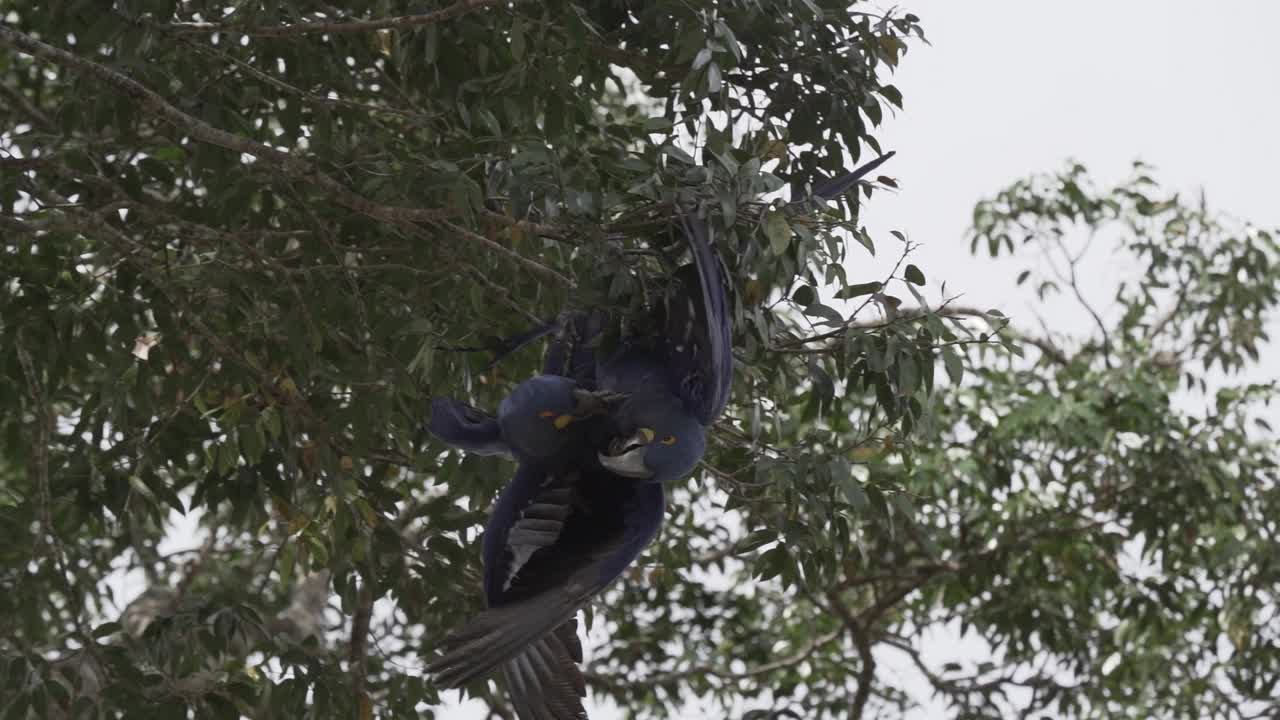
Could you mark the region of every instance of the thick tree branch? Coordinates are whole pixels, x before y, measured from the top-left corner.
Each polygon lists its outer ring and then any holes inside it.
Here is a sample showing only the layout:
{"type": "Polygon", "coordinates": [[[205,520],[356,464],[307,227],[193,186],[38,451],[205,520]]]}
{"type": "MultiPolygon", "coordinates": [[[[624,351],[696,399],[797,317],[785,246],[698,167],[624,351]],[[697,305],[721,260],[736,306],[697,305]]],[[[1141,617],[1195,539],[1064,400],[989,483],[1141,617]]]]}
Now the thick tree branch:
{"type": "MultiPolygon", "coordinates": [[[[353,192],[306,160],[262,143],[224,131],[183,112],[143,85],[100,64],[46,44],[10,28],[0,26],[0,41],[34,55],[100,80],[140,102],[143,108],[200,141],[256,157],[286,174],[318,186],[331,194],[340,205],[377,219],[398,224],[439,221],[461,213],[454,209],[427,209],[382,205],[353,192]]],[[[542,276],[565,285],[573,284],[562,275],[474,232],[446,223],[456,233],[489,249],[519,262],[542,276]]]]}
{"type": "Polygon", "coordinates": [[[281,25],[246,26],[242,25],[204,22],[183,22],[155,26],[162,29],[183,34],[234,33],[257,37],[281,37],[320,33],[330,34],[367,32],[381,30],[410,28],[439,23],[488,7],[507,4],[512,0],[460,0],[452,5],[433,12],[364,20],[305,22],[281,25]]]}
{"type": "Polygon", "coordinates": [[[41,125],[43,130],[53,129],[55,124],[51,118],[29,101],[19,89],[11,88],[0,82],[0,92],[5,95],[13,106],[18,108],[32,119],[41,125]]]}
{"type": "Polygon", "coordinates": [[[359,590],[356,612],[353,617],[349,651],[349,671],[351,675],[353,692],[359,720],[372,717],[372,707],[367,688],[367,657],[370,623],[374,598],[366,579],[359,590]]]}
{"type": "Polygon", "coordinates": [[[854,616],[836,590],[826,594],[831,609],[837,616],[848,631],[862,663],[857,678],[858,685],[854,696],[851,701],[849,717],[853,720],[858,720],[862,717],[868,700],[869,700],[876,669],[876,662],[871,650],[871,643],[867,635],[866,629],[854,616]]]}

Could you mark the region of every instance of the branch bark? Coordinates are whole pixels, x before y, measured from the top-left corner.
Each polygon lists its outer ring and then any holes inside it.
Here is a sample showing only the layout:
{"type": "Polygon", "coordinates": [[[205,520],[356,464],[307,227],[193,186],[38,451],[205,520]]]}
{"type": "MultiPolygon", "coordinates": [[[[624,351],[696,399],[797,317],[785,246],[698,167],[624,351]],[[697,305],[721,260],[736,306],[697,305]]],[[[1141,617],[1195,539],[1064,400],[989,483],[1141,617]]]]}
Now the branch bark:
{"type": "Polygon", "coordinates": [[[827,598],[832,610],[842,622],[858,652],[862,664],[857,677],[858,684],[854,696],[851,701],[849,717],[853,720],[858,720],[862,717],[869,699],[876,669],[876,662],[871,650],[871,643],[865,628],[852,613],[836,591],[827,592],[827,598]]]}
{"type": "MultiPolygon", "coordinates": [[[[325,173],[309,161],[273,147],[220,129],[185,113],[145,86],[101,64],[47,44],[8,27],[0,26],[0,42],[73,71],[96,78],[138,101],[146,112],[158,117],[196,140],[254,157],[285,174],[316,186],[329,193],[339,205],[379,220],[403,226],[423,222],[439,222],[460,215],[462,210],[454,208],[424,209],[380,204],[358,194],[325,173]]],[[[474,232],[446,223],[457,234],[490,250],[517,261],[544,277],[566,285],[572,284],[566,277],[544,266],[474,232]]]]}
{"type": "Polygon", "coordinates": [[[349,671],[351,675],[353,692],[359,720],[364,720],[372,717],[372,707],[367,688],[367,655],[370,625],[373,603],[373,596],[366,579],[359,591],[357,608],[353,618],[349,654],[349,671]]]}
{"type": "Polygon", "coordinates": [[[183,34],[236,33],[256,37],[282,37],[320,33],[354,33],[417,27],[443,22],[487,7],[507,4],[509,0],[460,0],[450,6],[433,12],[363,20],[311,22],[303,22],[281,25],[244,26],[232,24],[201,22],[185,22],[156,25],[157,28],[183,34]]]}

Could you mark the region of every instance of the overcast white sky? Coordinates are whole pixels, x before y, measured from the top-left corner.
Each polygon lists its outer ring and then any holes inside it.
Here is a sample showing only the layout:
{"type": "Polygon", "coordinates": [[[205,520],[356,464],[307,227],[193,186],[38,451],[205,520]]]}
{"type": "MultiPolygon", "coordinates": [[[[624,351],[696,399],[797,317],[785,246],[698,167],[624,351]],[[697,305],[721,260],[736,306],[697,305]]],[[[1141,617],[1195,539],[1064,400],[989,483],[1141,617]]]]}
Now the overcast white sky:
{"type": "MultiPolygon", "coordinates": [[[[1026,174],[1059,169],[1069,157],[1084,163],[1104,182],[1122,179],[1135,158],[1156,166],[1155,177],[1168,187],[1197,193],[1203,187],[1212,206],[1261,226],[1280,227],[1280,191],[1274,179],[1280,156],[1280,3],[1267,0],[1220,0],[1210,3],[1181,0],[1076,0],[1067,4],[1027,0],[907,0],[898,6],[921,16],[931,47],[913,43],[895,80],[905,99],[905,111],[887,120],[878,136],[883,147],[900,153],[883,172],[899,179],[899,193],[878,193],[864,208],[864,218],[883,249],[878,259],[853,256],[850,278],[879,278],[893,259],[889,229],[899,229],[923,245],[913,260],[929,275],[931,289],[946,279],[949,293],[963,292],[965,304],[999,308],[1015,318],[1028,317],[1029,296],[1014,286],[1014,277],[1026,263],[970,258],[965,233],[974,202],[1026,174]]],[[[940,717],[941,706],[931,703],[923,683],[890,650],[876,655],[885,672],[897,673],[925,705],[916,717],[940,717]]],[[[934,633],[925,641],[935,665],[975,648],[970,642],[959,646],[945,633],[934,633]]],[[[1090,282],[1099,304],[1124,268],[1104,261],[1090,282]]],[[[1066,311],[1048,318],[1054,329],[1067,332],[1088,330],[1080,314],[1066,311]]],[[[1280,376],[1280,353],[1269,347],[1257,377],[1280,376]]],[[[195,530],[189,517],[172,535],[178,545],[194,544],[195,530]]],[[[122,604],[143,588],[140,578],[118,579],[122,604]]],[[[474,703],[440,715],[461,720],[485,717],[474,703]]],[[[620,719],[618,710],[589,705],[594,720],[620,719]]],[[[698,720],[705,714],[691,706],[680,717],[698,720]]]]}
{"type": "MultiPolygon", "coordinates": [[[[1155,178],[1168,188],[1196,192],[1203,188],[1212,207],[1262,226],[1280,227],[1280,189],[1275,180],[1280,150],[1280,3],[1263,0],[1220,0],[1210,3],[1181,0],[1078,0],[1068,3],[1027,0],[905,0],[898,7],[919,14],[932,46],[912,45],[895,80],[905,98],[905,110],[887,121],[878,136],[883,147],[899,153],[883,171],[899,179],[900,193],[879,193],[864,208],[864,218],[885,249],[875,262],[854,256],[850,277],[878,278],[893,247],[887,231],[898,228],[923,245],[914,259],[934,283],[946,279],[949,293],[964,292],[965,302],[1028,317],[1029,296],[1015,287],[1014,278],[1024,264],[969,257],[965,235],[974,202],[1026,174],[1059,169],[1068,158],[1082,161],[1103,183],[1123,179],[1136,158],[1156,166],[1155,178]]],[[[919,718],[941,717],[941,706],[930,704],[923,685],[889,653],[877,655],[886,672],[903,672],[902,680],[921,690],[919,718]]],[[[1107,272],[1091,280],[1097,303],[1103,303],[1120,269],[1102,260],[1107,272]]],[[[1085,318],[1065,313],[1048,318],[1056,330],[1085,332],[1085,318]]],[[[952,639],[940,633],[927,639],[936,663],[951,655],[952,639]]],[[[1265,354],[1259,377],[1280,375],[1280,356],[1273,345],[1265,354]]],[[[612,708],[591,708],[593,720],[611,720],[622,716],[612,708]]],[[[705,716],[691,707],[681,717],[694,720],[705,716]]],[[[462,711],[459,718],[483,717],[462,711]]]]}
{"type": "Polygon", "coordinates": [[[864,216],[878,236],[895,227],[924,245],[915,257],[932,279],[948,281],[948,291],[963,291],[969,304],[1000,308],[1012,316],[1029,307],[1027,295],[1011,282],[1023,263],[1001,264],[970,255],[964,235],[976,200],[1029,173],[1059,169],[1068,158],[1082,161],[1102,182],[1123,179],[1135,158],[1156,166],[1155,177],[1169,188],[1194,192],[1204,188],[1213,207],[1263,226],[1280,226],[1280,193],[1274,176],[1280,161],[1280,48],[1274,34],[1280,26],[1280,3],[1242,0],[1216,2],[1079,0],[1075,2],[907,0],[901,6],[921,16],[931,46],[913,45],[896,79],[905,99],[905,111],[887,121],[879,139],[885,148],[899,151],[890,168],[903,188],[895,195],[877,195],[866,207],[864,216]]]}

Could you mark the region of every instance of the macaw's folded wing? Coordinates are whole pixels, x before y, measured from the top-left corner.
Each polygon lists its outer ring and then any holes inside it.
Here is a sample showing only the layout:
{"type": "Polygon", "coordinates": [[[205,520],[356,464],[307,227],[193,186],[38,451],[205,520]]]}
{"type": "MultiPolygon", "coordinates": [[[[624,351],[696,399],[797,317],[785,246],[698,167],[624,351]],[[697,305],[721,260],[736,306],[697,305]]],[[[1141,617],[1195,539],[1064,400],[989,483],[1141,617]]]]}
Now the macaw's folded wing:
{"type": "Polygon", "coordinates": [[[693,415],[704,427],[713,424],[727,405],[731,389],[733,369],[732,346],[732,320],[726,273],[715,249],[709,226],[704,219],[690,214],[680,218],[681,229],[689,243],[694,262],[677,270],[678,291],[665,302],[662,343],[672,384],[693,415]]]}
{"type": "Polygon", "coordinates": [[[659,530],[665,503],[661,484],[633,482],[596,468],[549,472],[525,462],[499,499],[491,514],[484,541],[486,609],[444,641],[444,654],[426,667],[441,686],[462,686],[502,668],[522,719],[535,720],[585,717],[578,700],[584,687],[577,664],[582,656],[572,624],[576,612],[627,568],[659,530]]]}
{"type": "Polygon", "coordinates": [[[558,328],[544,355],[543,373],[568,377],[574,380],[582,389],[595,390],[597,385],[596,379],[598,358],[597,352],[609,315],[603,310],[598,309],[589,311],[570,311],[560,314],[558,328]]]}

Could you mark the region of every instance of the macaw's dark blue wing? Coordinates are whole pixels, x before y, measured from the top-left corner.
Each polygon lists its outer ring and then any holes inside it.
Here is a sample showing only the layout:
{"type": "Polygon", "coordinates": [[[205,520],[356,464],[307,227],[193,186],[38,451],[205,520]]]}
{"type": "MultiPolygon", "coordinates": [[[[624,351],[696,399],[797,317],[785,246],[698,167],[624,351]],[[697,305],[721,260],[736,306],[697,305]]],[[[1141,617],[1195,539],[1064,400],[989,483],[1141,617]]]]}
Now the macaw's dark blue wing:
{"type": "Polygon", "coordinates": [[[890,151],[850,172],[818,183],[813,188],[813,197],[826,201],[832,200],[844,194],[864,177],[895,155],[897,151],[890,151]]]}
{"type": "Polygon", "coordinates": [[[582,389],[595,390],[598,359],[597,351],[609,315],[603,310],[571,311],[563,313],[558,320],[557,330],[544,357],[543,373],[571,377],[582,389]]]}
{"type": "Polygon", "coordinates": [[[493,352],[493,359],[484,365],[484,369],[488,370],[523,348],[530,343],[548,336],[559,328],[558,320],[549,320],[514,336],[501,338],[489,345],[471,347],[465,346],[439,346],[441,350],[450,350],[458,352],[493,352]]]}
{"type": "Polygon", "coordinates": [[[688,408],[701,424],[708,426],[714,423],[726,406],[730,395],[733,371],[732,346],[732,318],[728,298],[726,274],[714,247],[709,226],[702,218],[688,215],[681,218],[681,229],[688,239],[694,263],[679,268],[675,274],[680,287],[666,302],[662,342],[666,363],[673,385],[688,408]]]}
{"type": "Polygon", "coordinates": [[[483,455],[511,454],[507,443],[503,440],[497,419],[465,403],[449,398],[434,398],[431,403],[431,413],[427,428],[431,433],[444,442],[472,453],[483,455]]]}
{"type": "Polygon", "coordinates": [[[501,668],[519,715],[524,720],[586,718],[580,702],[586,687],[577,664],[582,659],[573,619],[579,609],[624,571],[656,535],[661,523],[664,506],[663,488],[658,483],[637,483],[596,468],[574,468],[550,473],[526,462],[521,467],[492,510],[484,539],[485,592],[489,607],[445,640],[444,655],[426,667],[443,686],[461,686],[501,668]]]}

